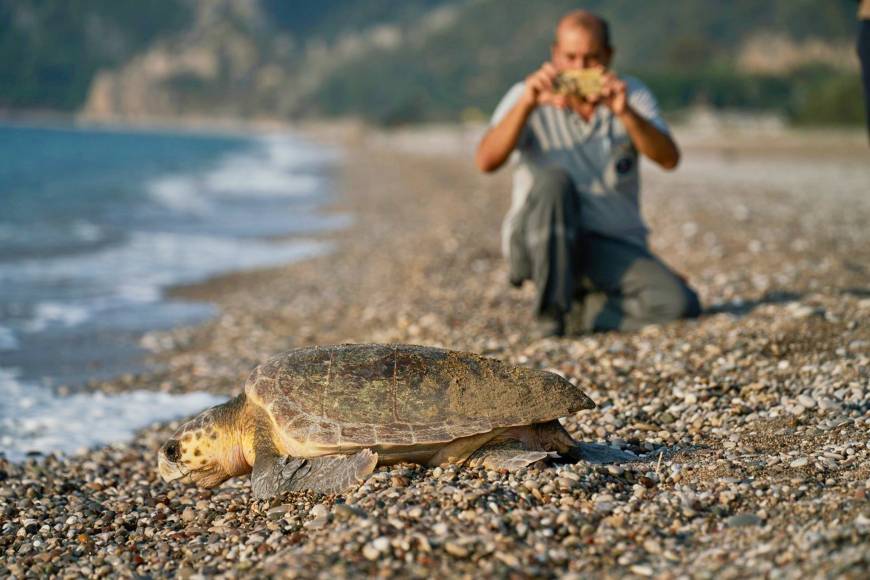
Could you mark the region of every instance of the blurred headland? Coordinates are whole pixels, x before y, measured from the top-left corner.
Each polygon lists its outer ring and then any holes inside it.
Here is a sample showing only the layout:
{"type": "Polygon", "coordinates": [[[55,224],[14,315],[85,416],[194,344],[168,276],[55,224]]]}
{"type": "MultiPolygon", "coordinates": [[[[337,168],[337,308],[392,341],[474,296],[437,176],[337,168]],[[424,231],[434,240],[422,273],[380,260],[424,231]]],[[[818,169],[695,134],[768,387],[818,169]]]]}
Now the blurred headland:
{"type": "MultiPolygon", "coordinates": [[[[504,91],[547,59],[555,21],[578,3],[564,0],[529,2],[518,0],[334,0],[324,3],[271,0],[156,0],[146,3],[120,3],[109,0],[84,0],[74,3],[9,0],[0,4],[0,58],[0,114],[74,115],[101,122],[139,123],[185,121],[206,125],[218,119],[253,121],[261,126],[314,119],[358,119],[370,124],[391,126],[424,122],[479,121],[487,117],[504,91]]],[[[682,0],[589,0],[581,6],[609,18],[617,51],[614,66],[620,73],[636,75],[650,85],[668,114],[701,109],[766,115],[786,125],[857,126],[864,122],[855,49],[855,3],[847,0],[737,0],[725,4],[682,0]]]]}

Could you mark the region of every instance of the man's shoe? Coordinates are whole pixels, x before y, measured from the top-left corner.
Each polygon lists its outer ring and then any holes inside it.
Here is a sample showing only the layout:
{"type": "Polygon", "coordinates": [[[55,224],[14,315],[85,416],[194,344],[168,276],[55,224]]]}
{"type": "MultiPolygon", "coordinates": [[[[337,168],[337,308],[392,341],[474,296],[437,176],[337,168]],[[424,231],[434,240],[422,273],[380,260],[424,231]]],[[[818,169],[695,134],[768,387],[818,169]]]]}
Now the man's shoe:
{"type": "Polygon", "coordinates": [[[538,321],[534,330],[531,334],[533,339],[538,339],[556,337],[561,337],[565,336],[565,318],[563,313],[559,312],[554,315],[547,316],[542,318],[538,321]]]}
{"type": "Polygon", "coordinates": [[[580,293],[573,302],[569,311],[564,318],[565,322],[565,329],[566,335],[578,337],[592,332],[587,329],[585,319],[585,304],[587,293],[580,293]]]}

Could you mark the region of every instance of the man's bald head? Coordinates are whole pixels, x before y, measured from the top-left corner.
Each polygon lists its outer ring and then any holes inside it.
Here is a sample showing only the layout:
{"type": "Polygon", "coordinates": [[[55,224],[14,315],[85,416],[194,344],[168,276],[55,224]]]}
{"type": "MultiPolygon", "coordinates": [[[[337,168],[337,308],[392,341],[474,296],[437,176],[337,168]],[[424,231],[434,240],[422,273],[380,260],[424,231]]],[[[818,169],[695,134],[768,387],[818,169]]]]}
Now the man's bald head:
{"type": "Polygon", "coordinates": [[[590,12],[578,10],[569,13],[562,17],[557,25],[555,39],[551,49],[551,60],[558,71],[601,67],[608,68],[614,52],[610,43],[609,28],[607,22],[602,18],[590,12]]]}
{"type": "Polygon", "coordinates": [[[554,44],[558,44],[562,36],[566,31],[580,29],[591,35],[595,36],[601,43],[602,47],[608,50],[613,49],[610,40],[609,24],[601,17],[591,12],[583,10],[575,10],[563,16],[558,23],[555,32],[554,44]]]}

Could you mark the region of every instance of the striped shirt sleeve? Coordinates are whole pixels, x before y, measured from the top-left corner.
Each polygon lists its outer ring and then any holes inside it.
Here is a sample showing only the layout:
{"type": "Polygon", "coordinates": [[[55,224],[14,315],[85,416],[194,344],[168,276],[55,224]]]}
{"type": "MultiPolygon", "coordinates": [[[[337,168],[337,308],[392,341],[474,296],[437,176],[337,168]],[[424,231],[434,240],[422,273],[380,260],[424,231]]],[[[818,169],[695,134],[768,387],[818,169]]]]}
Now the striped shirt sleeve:
{"type": "Polygon", "coordinates": [[[628,97],[629,104],[633,110],[661,131],[670,135],[670,130],[666,122],[661,115],[658,104],[654,96],[647,86],[637,79],[632,77],[625,77],[625,81],[627,85],[628,97]]]}
{"type": "Polygon", "coordinates": [[[524,82],[520,82],[511,87],[511,88],[500,101],[495,110],[490,121],[490,126],[494,126],[498,124],[519,101],[524,91],[524,82]]]}
{"type": "MultiPolygon", "coordinates": [[[[498,104],[490,120],[490,128],[493,127],[503,120],[511,110],[519,101],[523,94],[525,89],[525,84],[521,81],[512,86],[498,104]]],[[[530,147],[532,137],[532,133],[529,128],[528,120],[526,124],[523,128],[511,159],[512,162],[517,161],[517,152],[522,151],[530,147]]]]}

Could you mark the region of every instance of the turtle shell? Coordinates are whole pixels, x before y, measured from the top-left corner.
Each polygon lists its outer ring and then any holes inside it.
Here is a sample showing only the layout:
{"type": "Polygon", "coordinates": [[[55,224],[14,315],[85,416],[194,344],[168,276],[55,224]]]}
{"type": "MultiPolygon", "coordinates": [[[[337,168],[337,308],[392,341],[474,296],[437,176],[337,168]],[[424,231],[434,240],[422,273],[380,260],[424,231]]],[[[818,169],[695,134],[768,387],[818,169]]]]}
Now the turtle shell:
{"type": "Polygon", "coordinates": [[[512,365],[471,353],[409,345],[348,344],[298,349],[280,355],[257,367],[252,373],[244,389],[249,400],[267,411],[281,436],[297,443],[340,452],[360,447],[383,446],[432,445],[501,428],[549,421],[595,405],[580,389],[556,374],[512,365]]]}

